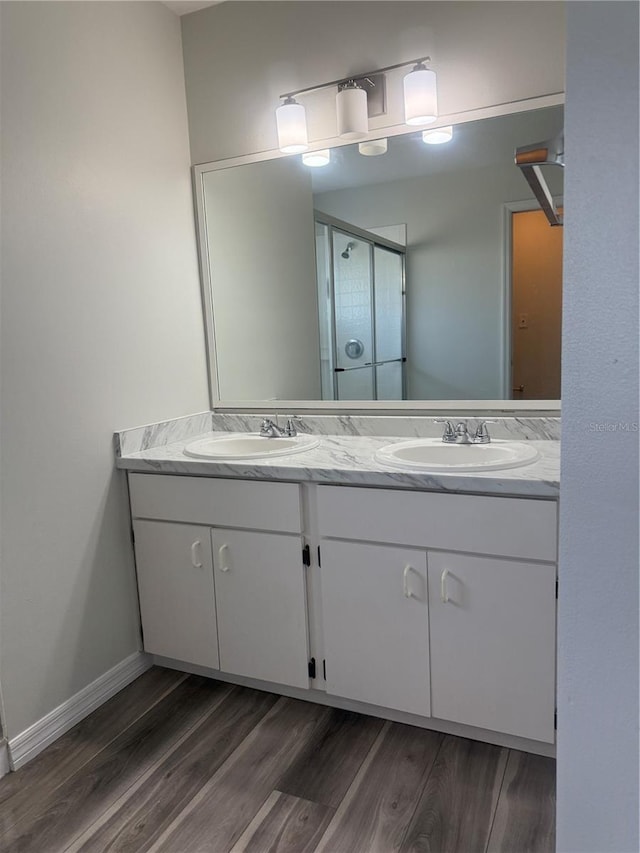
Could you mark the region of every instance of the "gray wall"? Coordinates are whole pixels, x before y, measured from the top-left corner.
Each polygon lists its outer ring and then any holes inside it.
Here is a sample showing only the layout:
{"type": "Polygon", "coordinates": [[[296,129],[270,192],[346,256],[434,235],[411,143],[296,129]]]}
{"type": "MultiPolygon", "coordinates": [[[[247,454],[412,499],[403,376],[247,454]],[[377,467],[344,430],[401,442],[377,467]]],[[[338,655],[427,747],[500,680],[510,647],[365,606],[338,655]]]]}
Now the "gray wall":
{"type": "Polygon", "coordinates": [[[206,173],[203,180],[207,231],[208,256],[214,311],[219,394],[221,400],[282,400],[315,399],[321,397],[318,320],[315,273],[313,203],[310,172],[296,160],[281,158],[206,173]]]}
{"type": "Polygon", "coordinates": [[[638,3],[568,3],[565,203],[566,208],[564,290],[562,438],[558,703],[558,851],[626,853],[638,850],[638,435],[638,419],[638,3]]]}
{"type": "Polygon", "coordinates": [[[11,739],[138,648],[135,585],[124,480],[113,471],[112,430],[208,408],[200,296],[194,238],[184,86],[179,21],[160,3],[1,3],[2,22],[2,152],[1,481],[2,513],[0,670],[8,735],[11,739]]]}
{"type": "MultiPolygon", "coordinates": [[[[445,115],[564,90],[564,4],[552,2],[379,2],[226,2],[182,18],[192,163],[200,163],[277,148],[275,113],[280,93],[317,84],[351,73],[364,72],[429,54],[439,75],[439,111],[445,115]]],[[[304,96],[311,141],[336,135],[335,89],[304,96]]],[[[388,75],[388,115],[370,121],[371,128],[403,124],[402,81],[406,68],[388,75]]]]}

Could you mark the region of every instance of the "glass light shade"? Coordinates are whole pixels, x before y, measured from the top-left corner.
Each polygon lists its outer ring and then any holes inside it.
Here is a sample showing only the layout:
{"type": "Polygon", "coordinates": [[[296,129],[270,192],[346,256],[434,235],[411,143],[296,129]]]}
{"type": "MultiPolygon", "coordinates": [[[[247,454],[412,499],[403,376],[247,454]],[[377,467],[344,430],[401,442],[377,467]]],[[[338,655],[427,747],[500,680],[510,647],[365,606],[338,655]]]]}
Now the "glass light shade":
{"type": "Polygon", "coordinates": [[[384,138],[376,140],[364,142],[359,144],[359,153],[365,156],[377,156],[386,153],[388,148],[388,140],[384,138]]]}
{"type": "Polygon", "coordinates": [[[434,71],[427,69],[423,66],[418,65],[408,74],[404,78],[404,92],[405,118],[406,124],[411,126],[428,124],[436,121],[438,113],[437,108],[437,96],[436,75],[434,71]]]}
{"type": "Polygon", "coordinates": [[[307,150],[308,143],[305,108],[289,97],[283,104],[276,109],[276,118],[279,149],[285,154],[299,153],[307,150]]]}
{"type": "Polygon", "coordinates": [[[338,134],[341,138],[354,140],[361,139],[368,134],[368,118],[367,95],[364,89],[350,86],[340,90],[336,97],[337,124],[338,134]]]}
{"type": "Polygon", "coordinates": [[[330,162],[330,149],[324,149],[320,150],[314,151],[302,154],[302,160],[304,164],[310,167],[322,167],[328,165],[330,162]]]}
{"type": "Polygon", "coordinates": [[[453,134],[453,130],[452,126],[446,126],[442,127],[423,131],[422,136],[424,142],[428,144],[442,144],[451,141],[453,134]]]}

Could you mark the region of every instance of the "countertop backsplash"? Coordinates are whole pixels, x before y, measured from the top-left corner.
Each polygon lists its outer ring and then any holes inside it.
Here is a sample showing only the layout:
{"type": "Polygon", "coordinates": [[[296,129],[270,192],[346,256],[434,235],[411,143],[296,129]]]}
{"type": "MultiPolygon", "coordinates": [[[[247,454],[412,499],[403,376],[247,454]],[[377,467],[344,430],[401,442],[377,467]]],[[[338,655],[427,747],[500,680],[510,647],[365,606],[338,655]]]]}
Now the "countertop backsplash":
{"type": "MultiPolygon", "coordinates": [[[[210,432],[258,432],[264,415],[256,414],[203,412],[153,424],[117,431],[114,436],[116,456],[124,456],[162,446],[210,432]]],[[[325,436],[343,436],[417,438],[442,436],[443,425],[436,422],[433,416],[328,415],[310,414],[296,417],[296,426],[299,432],[325,436]]],[[[498,439],[556,441],[560,439],[560,417],[519,417],[485,418],[478,416],[463,418],[452,416],[451,421],[466,420],[472,429],[480,420],[488,420],[491,437],[498,439]]],[[[279,424],[283,426],[290,414],[283,414],[278,417],[279,424]]]]}

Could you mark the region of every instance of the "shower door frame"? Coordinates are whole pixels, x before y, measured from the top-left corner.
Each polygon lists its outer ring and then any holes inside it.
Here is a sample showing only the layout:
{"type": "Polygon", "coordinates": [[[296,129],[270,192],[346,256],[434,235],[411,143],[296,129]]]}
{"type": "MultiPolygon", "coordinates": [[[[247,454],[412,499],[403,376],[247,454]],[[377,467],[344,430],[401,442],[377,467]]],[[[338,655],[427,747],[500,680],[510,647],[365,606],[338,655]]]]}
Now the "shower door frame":
{"type": "MultiPolygon", "coordinates": [[[[401,358],[381,361],[373,361],[357,369],[371,368],[373,393],[372,401],[379,402],[377,394],[377,367],[384,364],[400,361],[401,367],[401,400],[407,400],[406,359],[406,246],[380,236],[318,210],[314,210],[314,221],[327,226],[328,230],[329,276],[331,296],[331,347],[333,390],[333,401],[340,402],[338,394],[338,373],[346,370],[337,368],[336,315],[336,306],[334,263],[334,229],[368,243],[370,264],[371,326],[372,357],[377,356],[376,334],[375,285],[375,246],[392,251],[400,256],[402,265],[401,278],[402,297],[401,340],[401,358]]],[[[317,252],[317,242],[314,248],[317,252]]]]}

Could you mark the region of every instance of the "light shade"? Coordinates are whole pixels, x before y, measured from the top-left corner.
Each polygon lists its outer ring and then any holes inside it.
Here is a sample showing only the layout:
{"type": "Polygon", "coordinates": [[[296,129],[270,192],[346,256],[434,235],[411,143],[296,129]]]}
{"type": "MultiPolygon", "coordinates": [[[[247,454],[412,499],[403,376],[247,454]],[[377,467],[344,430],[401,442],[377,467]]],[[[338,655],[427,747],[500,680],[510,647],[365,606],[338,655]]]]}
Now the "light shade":
{"type": "Polygon", "coordinates": [[[388,140],[385,138],[376,140],[359,143],[359,153],[365,156],[377,156],[386,153],[388,148],[388,140]]]}
{"type": "Polygon", "coordinates": [[[330,162],[330,149],[324,149],[310,152],[302,154],[302,160],[305,165],[312,167],[322,167],[328,165],[330,162]]]}
{"type": "Polygon", "coordinates": [[[422,136],[423,141],[428,144],[442,144],[451,141],[453,134],[453,130],[452,126],[444,126],[442,127],[423,131],[422,136]]]}
{"type": "Polygon", "coordinates": [[[438,113],[437,108],[437,95],[436,76],[435,72],[426,68],[422,63],[418,63],[411,72],[404,77],[404,88],[405,118],[406,124],[411,126],[428,124],[436,121],[438,113]]]}
{"type": "Polygon", "coordinates": [[[302,105],[298,103],[292,98],[288,97],[281,106],[276,109],[276,117],[279,149],[286,154],[299,153],[307,150],[308,144],[305,109],[302,105]]]}
{"type": "Polygon", "coordinates": [[[337,124],[338,134],[341,138],[355,140],[364,138],[368,132],[368,120],[367,97],[366,92],[361,88],[355,85],[348,85],[338,91],[336,98],[337,124]]]}

